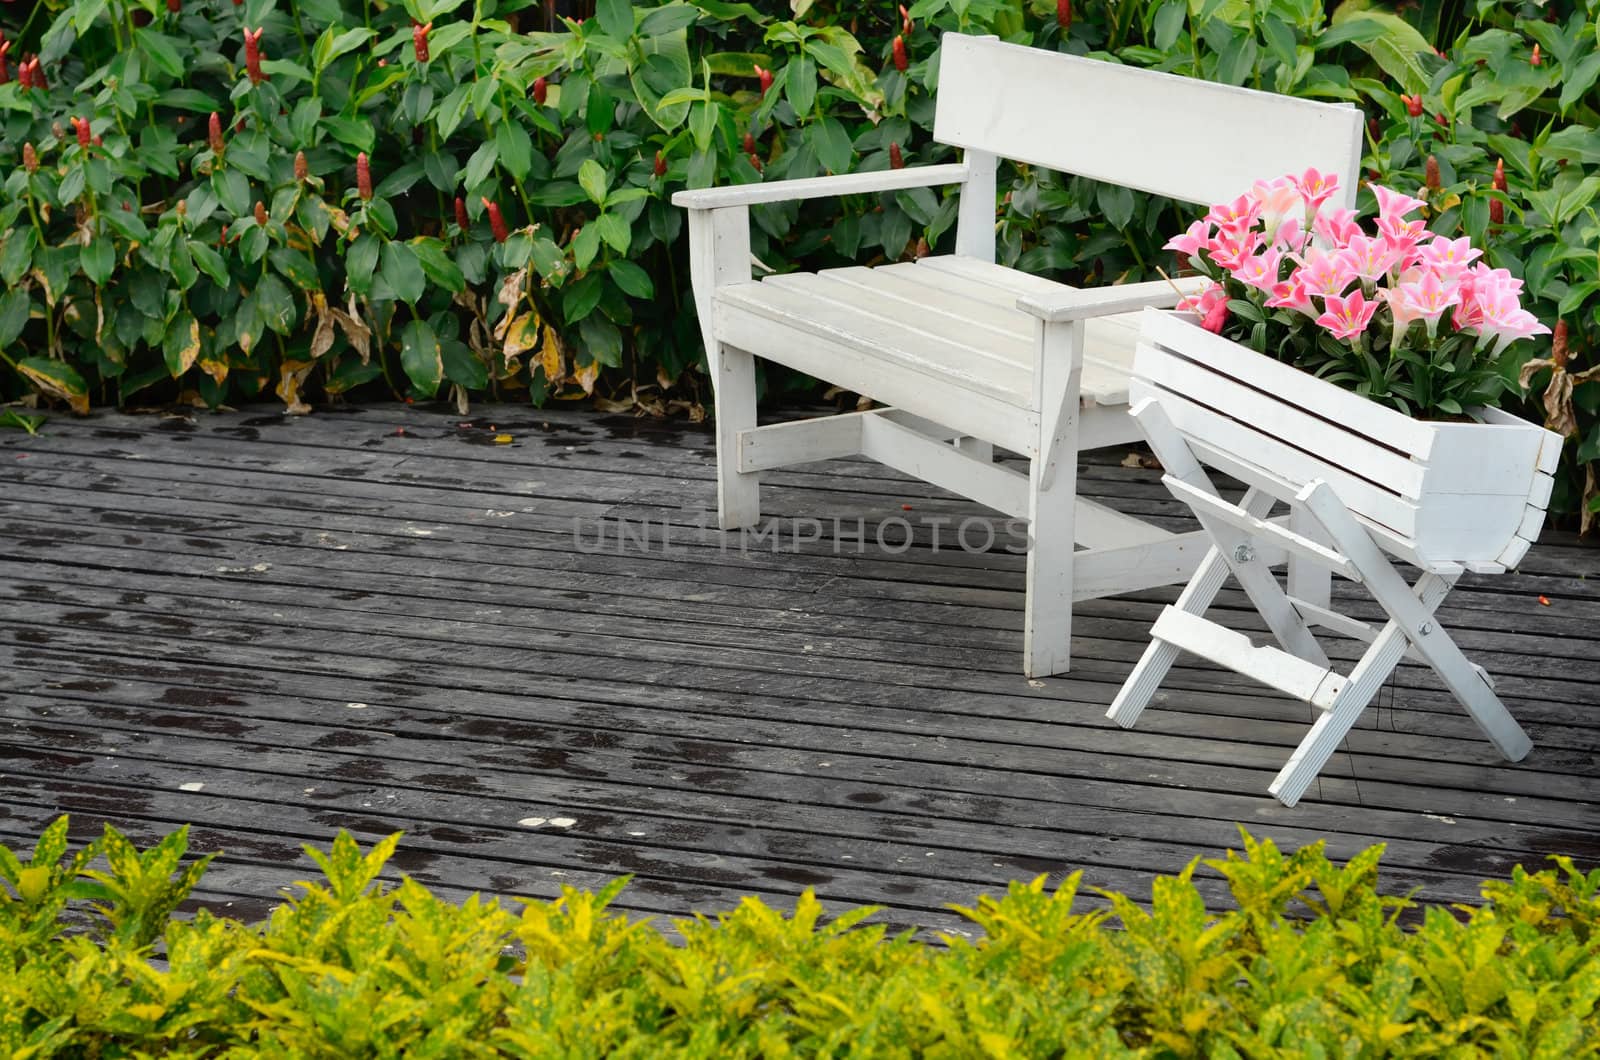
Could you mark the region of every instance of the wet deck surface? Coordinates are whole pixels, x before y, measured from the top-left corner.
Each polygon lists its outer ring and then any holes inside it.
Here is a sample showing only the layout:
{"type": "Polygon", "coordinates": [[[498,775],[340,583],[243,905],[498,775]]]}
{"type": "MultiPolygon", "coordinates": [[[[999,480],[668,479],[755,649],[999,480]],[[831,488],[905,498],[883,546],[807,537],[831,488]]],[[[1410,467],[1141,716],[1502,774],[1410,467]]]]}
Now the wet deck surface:
{"type": "MultiPolygon", "coordinates": [[[[1324,837],[1336,858],[1385,841],[1385,888],[1435,902],[1471,901],[1478,879],[1561,852],[1600,862],[1600,550],[1550,532],[1514,577],[1468,578],[1439,613],[1469,655],[1487,667],[1537,747],[1524,763],[1505,764],[1426,670],[1404,666],[1297,809],[1279,807],[1265,789],[1308,724],[1307,708],[1189,660],[1131,733],[1102,717],[1171,589],[1081,605],[1071,676],[1034,683],[1020,677],[1021,556],[963,550],[957,532],[976,507],[863,461],[838,462],[768,475],[767,514],[820,519],[781,532],[746,549],[703,524],[714,497],[711,441],[701,430],[560,410],[496,409],[462,418],[390,405],[289,419],[272,412],[51,419],[42,435],[0,434],[0,841],[14,848],[63,811],[83,838],[108,821],[146,841],[190,821],[195,849],[222,849],[200,897],[251,920],[313,867],[298,849],[346,827],[364,841],[405,830],[395,867],[444,892],[543,896],[633,873],[621,905],[657,915],[728,909],[746,892],[786,907],[809,885],[834,908],[878,903],[888,923],[949,930],[962,922],[945,908],[1033,875],[1083,869],[1088,883],[1148,896],[1149,877],[1237,844],[1237,822],[1290,847],[1324,837]],[[897,517],[915,528],[915,545],[895,555],[872,546],[876,526],[897,517]]],[[[1120,466],[1120,453],[1092,457],[1081,474],[1083,491],[1177,527],[1183,522],[1152,470],[1120,466]]],[[[1234,593],[1221,606],[1235,629],[1261,629],[1234,593]]]]}

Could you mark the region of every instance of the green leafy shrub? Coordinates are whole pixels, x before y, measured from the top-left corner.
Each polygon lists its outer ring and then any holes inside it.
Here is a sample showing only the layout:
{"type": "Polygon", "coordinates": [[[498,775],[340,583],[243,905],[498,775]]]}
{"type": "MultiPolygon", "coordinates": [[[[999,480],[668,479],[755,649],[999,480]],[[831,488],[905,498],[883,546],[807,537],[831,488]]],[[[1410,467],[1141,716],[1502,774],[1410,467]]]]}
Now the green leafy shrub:
{"type": "Polygon", "coordinates": [[[182,866],[186,828],[141,854],[113,829],[68,860],[65,817],[46,830],[28,861],[0,847],[0,1045],[7,1056],[457,1056],[1123,1055],[1600,1055],[1600,869],[1584,875],[1562,856],[1554,868],[1483,884],[1483,906],[1426,910],[1415,931],[1398,923],[1409,902],[1377,893],[1379,846],[1337,867],[1318,844],[1288,854],[1244,834],[1242,850],[1205,863],[1226,879],[1238,908],[1212,915],[1191,883],[1198,859],[1177,876],[1155,879],[1149,906],[1108,893],[1109,907],[1084,908],[1076,873],[1051,892],[1042,877],[961,909],[980,934],[932,945],[864,923],[873,911],[862,908],[830,921],[809,891],[788,917],[749,897],[731,913],[676,922],[677,940],[609,908],[625,880],[592,894],[567,888],[555,902],[523,900],[518,914],[476,897],[451,905],[405,877],[392,889],[376,882],[399,836],[363,851],[343,832],[328,852],[306,848],[324,872],[254,927],[199,911],[192,919],[167,919],[200,879],[210,857],[182,866]]]}

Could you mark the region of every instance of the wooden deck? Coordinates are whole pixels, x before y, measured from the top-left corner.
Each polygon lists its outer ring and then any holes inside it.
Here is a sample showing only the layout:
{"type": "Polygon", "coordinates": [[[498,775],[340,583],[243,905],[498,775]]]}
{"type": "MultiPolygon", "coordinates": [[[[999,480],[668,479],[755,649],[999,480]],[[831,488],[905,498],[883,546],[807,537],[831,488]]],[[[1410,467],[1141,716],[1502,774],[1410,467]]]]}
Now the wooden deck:
{"type": "MultiPolygon", "coordinates": [[[[834,908],[880,903],[890,924],[947,930],[963,923],[946,909],[1016,879],[1083,868],[1088,883],[1148,896],[1150,876],[1237,844],[1236,822],[1290,847],[1324,837],[1336,858],[1384,840],[1387,887],[1435,902],[1471,901],[1476,878],[1560,852],[1600,864],[1600,575],[1600,550],[1551,533],[1514,577],[1470,579],[1440,613],[1467,652],[1489,669],[1537,747],[1524,763],[1505,764],[1425,670],[1405,666],[1297,809],[1279,807],[1265,788],[1307,726],[1307,709],[1211,669],[1182,665],[1134,732],[1102,717],[1168,591],[1090,603],[1078,612],[1072,675],[1033,683],[1020,676],[1021,556],[960,549],[955,526],[976,508],[862,461],[770,474],[763,498],[771,515],[819,517],[821,541],[749,547],[705,527],[714,458],[702,430],[563,410],[493,409],[472,418],[387,405],[289,419],[271,411],[51,419],[41,435],[0,434],[0,841],[15,847],[62,811],[86,837],[107,820],[145,840],[192,821],[194,848],[221,849],[201,896],[248,920],[314,869],[298,849],[346,827],[363,840],[406,831],[395,867],[449,894],[545,895],[634,873],[621,905],[648,913],[717,912],[751,892],[785,907],[808,885],[834,908]],[[869,542],[878,523],[897,516],[918,527],[915,547],[889,555],[869,542]],[[652,522],[648,546],[616,544],[617,520],[652,522]],[[857,555],[856,519],[870,539],[857,555]]],[[[1122,508],[1182,523],[1152,470],[1120,466],[1120,452],[1090,459],[1081,488],[1122,508]]],[[[1258,628],[1225,592],[1235,628],[1258,628]]]]}

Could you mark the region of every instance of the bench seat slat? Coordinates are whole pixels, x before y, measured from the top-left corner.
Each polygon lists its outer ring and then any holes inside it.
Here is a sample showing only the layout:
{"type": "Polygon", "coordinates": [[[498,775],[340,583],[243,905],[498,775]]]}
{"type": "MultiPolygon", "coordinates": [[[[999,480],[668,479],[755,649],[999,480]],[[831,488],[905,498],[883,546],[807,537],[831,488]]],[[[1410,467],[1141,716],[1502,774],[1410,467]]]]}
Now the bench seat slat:
{"type": "Polygon", "coordinates": [[[1035,337],[1030,330],[1019,329],[1000,318],[972,312],[969,305],[952,305],[952,300],[923,289],[892,290],[876,277],[876,270],[861,268],[858,275],[841,275],[855,270],[830,270],[814,274],[800,273],[769,277],[762,281],[850,305],[900,322],[919,331],[929,331],[991,354],[1017,366],[1030,367],[1035,337]]]}
{"type": "MultiPolygon", "coordinates": [[[[930,311],[977,323],[1026,340],[1030,352],[1024,366],[1032,371],[1032,348],[1037,339],[1038,320],[1015,306],[1018,291],[972,282],[959,275],[934,268],[923,268],[921,262],[827,270],[817,275],[833,277],[892,298],[913,301],[930,311]]],[[[1089,320],[1086,324],[1084,362],[1079,392],[1086,403],[1120,406],[1127,404],[1127,383],[1139,319],[1138,313],[1089,320]]],[[[997,267],[998,274],[1026,275],[997,267]]]]}
{"type": "Polygon", "coordinates": [[[1027,408],[1031,401],[1032,371],[949,337],[914,329],[889,317],[765,282],[732,285],[718,289],[716,302],[719,309],[733,309],[758,316],[788,329],[807,333],[870,358],[961,386],[1020,408],[1027,408]]]}

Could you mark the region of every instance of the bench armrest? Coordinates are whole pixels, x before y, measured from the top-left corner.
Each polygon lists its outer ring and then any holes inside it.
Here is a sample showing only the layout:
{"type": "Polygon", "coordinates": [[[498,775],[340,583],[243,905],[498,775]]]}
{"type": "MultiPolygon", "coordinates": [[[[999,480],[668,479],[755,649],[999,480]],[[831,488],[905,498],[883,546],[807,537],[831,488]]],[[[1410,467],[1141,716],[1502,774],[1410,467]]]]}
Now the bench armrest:
{"type": "Polygon", "coordinates": [[[1018,308],[1048,323],[1067,322],[1134,311],[1145,307],[1172,308],[1183,297],[1196,292],[1209,281],[1204,277],[1186,277],[1173,282],[1161,280],[1086,289],[1066,288],[1047,296],[1023,296],[1015,302],[1018,308]]]}
{"type": "Polygon", "coordinates": [[[969,171],[964,163],[951,163],[933,166],[833,175],[815,178],[789,180],[678,191],[672,197],[672,204],[693,210],[708,209],[833,196],[889,191],[910,188],[965,183],[969,171]]]}

